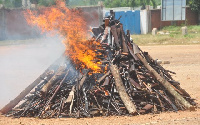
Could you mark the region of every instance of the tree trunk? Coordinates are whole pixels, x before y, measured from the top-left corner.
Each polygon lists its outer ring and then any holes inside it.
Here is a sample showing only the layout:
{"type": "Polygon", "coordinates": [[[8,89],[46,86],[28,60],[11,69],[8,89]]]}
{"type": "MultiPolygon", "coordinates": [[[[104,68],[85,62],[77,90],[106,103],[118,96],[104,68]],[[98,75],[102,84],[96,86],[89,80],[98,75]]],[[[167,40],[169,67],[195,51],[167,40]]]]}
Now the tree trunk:
{"type": "Polygon", "coordinates": [[[110,65],[110,69],[115,80],[115,83],[117,91],[118,91],[121,98],[126,108],[130,114],[132,114],[136,113],[136,108],[134,104],[131,100],[127,93],[122,81],[122,79],[121,79],[119,71],[117,66],[112,64],[110,65]]]}

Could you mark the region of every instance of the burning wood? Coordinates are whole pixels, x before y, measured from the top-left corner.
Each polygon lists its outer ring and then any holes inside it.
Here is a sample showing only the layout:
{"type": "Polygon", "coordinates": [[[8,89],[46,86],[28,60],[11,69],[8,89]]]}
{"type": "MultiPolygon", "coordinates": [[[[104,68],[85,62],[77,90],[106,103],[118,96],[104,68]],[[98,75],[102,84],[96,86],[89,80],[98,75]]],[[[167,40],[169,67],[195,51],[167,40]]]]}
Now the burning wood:
{"type": "MultiPolygon", "coordinates": [[[[0,110],[8,116],[21,117],[37,117],[41,118],[64,117],[90,117],[97,116],[120,115],[133,115],[149,113],[157,113],[165,111],[175,111],[188,109],[193,110],[195,109],[196,103],[185,90],[181,88],[178,82],[174,81],[170,74],[175,72],[173,72],[166,70],[151,57],[148,52],[144,52],[135,44],[131,41],[129,31],[126,35],[123,30],[123,24],[121,24],[119,20],[114,20],[114,15],[112,12],[110,17],[105,18],[105,23],[98,28],[93,29],[95,39],[98,44],[95,43],[95,47],[94,52],[96,57],[92,61],[97,63],[99,68],[100,66],[101,72],[94,72],[94,68],[83,68],[76,63],[71,64],[71,63],[67,57],[63,64],[56,67],[60,67],[57,71],[47,82],[37,81],[38,83],[34,90],[23,99],[20,104],[8,112],[8,107],[0,110]]],[[[48,78],[48,73],[46,73],[44,78],[48,78]]]]}

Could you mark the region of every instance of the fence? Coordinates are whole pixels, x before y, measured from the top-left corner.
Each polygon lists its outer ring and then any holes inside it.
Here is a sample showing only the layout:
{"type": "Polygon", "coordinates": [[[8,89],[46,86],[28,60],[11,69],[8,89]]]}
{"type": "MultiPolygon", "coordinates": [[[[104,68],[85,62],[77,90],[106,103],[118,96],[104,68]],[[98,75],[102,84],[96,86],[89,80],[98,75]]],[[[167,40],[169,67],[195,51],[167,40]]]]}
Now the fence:
{"type": "MultiPolygon", "coordinates": [[[[40,32],[37,27],[33,27],[27,24],[26,20],[24,16],[25,9],[9,9],[1,8],[0,11],[0,40],[15,40],[24,39],[37,38],[41,36],[40,32]]],[[[77,7],[82,10],[84,18],[85,18],[87,23],[91,26],[99,26],[102,22],[103,18],[103,14],[102,7],[100,6],[96,6],[92,7],[77,7]]]]}
{"type": "Polygon", "coordinates": [[[24,10],[22,9],[15,9],[9,10],[11,9],[6,9],[2,8],[4,9],[0,9],[0,40],[11,39],[21,39],[32,38],[40,34],[39,33],[36,28],[35,29],[29,26],[26,21],[24,17],[24,10]]]}
{"type": "Polygon", "coordinates": [[[86,6],[82,7],[77,7],[83,11],[83,15],[88,25],[92,27],[97,27],[102,24],[103,20],[103,7],[101,6],[86,6]]]}
{"type": "Polygon", "coordinates": [[[151,29],[156,28],[160,29],[161,28],[166,26],[175,25],[179,26],[182,25],[198,25],[198,13],[191,10],[191,8],[187,7],[186,10],[186,20],[184,21],[161,21],[161,11],[160,9],[152,10],[151,10],[150,14],[151,12],[151,16],[149,17],[151,17],[150,22],[151,20],[151,29]]]}

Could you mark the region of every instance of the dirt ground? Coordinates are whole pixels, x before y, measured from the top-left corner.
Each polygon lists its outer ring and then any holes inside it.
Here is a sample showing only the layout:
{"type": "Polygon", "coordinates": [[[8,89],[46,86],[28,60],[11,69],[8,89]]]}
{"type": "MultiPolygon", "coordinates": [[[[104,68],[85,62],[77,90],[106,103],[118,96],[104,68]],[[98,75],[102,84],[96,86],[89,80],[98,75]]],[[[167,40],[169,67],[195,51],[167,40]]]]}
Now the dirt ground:
{"type": "Polygon", "coordinates": [[[172,77],[181,83],[181,87],[185,89],[192,97],[196,99],[198,106],[197,110],[192,112],[188,111],[171,112],[167,112],[159,114],[150,114],[130,117],[126,116],[99,117],[91,118],[83,118],[79,119],[71,118],[46,119],[24,118],[9,118],[4,116],[0,116],[0,125],[56,125],[81,124],[86,125],[101,124],[129,124],[133,125],[138,124],[149,125],[153,124],[158,125],[178,124],[179,125],[185,124],[186,125],[190,124],[191,125],[196,125],[200,124],[200,67],[200,45],[175,45],[173,46],[170,45],[166,46],[140,46],[143,51],[147,51],[155,59],[159,59],[165,61],[170,61],[170,64],[163,64],[164,68],[178,73],[172,77]]]}

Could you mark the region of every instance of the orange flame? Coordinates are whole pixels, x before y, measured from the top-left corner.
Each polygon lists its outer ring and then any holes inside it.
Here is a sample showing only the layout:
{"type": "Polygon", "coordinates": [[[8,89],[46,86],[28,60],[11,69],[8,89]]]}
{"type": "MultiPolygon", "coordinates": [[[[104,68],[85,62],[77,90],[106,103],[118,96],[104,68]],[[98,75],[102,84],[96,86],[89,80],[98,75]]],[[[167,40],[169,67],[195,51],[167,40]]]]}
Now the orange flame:
{"type": "Polygon", "coordinates": [[[62,41],[66,47],[66,54],[70,56],[76,64],[81,64],[82,68],[88,68],[96,72],[101,70],[97,63],[96,63],[91,60],[94,60],[96,55],[94,51],[94,46],[98,44],[95,40],[88,40],[89,36],[87,24],[81,16],[81,14],[78,10],[70,9],[63,7],[54,6],[52,7],[42,9],[42,11],[41,12],[28,10],[25,14],[26,19],[28,23],[32,25],[36,25],[40,28],[42,32],[51,32],[51,34],[58,34],[63,37],[64,37],[64,40],[62,41]]]}

